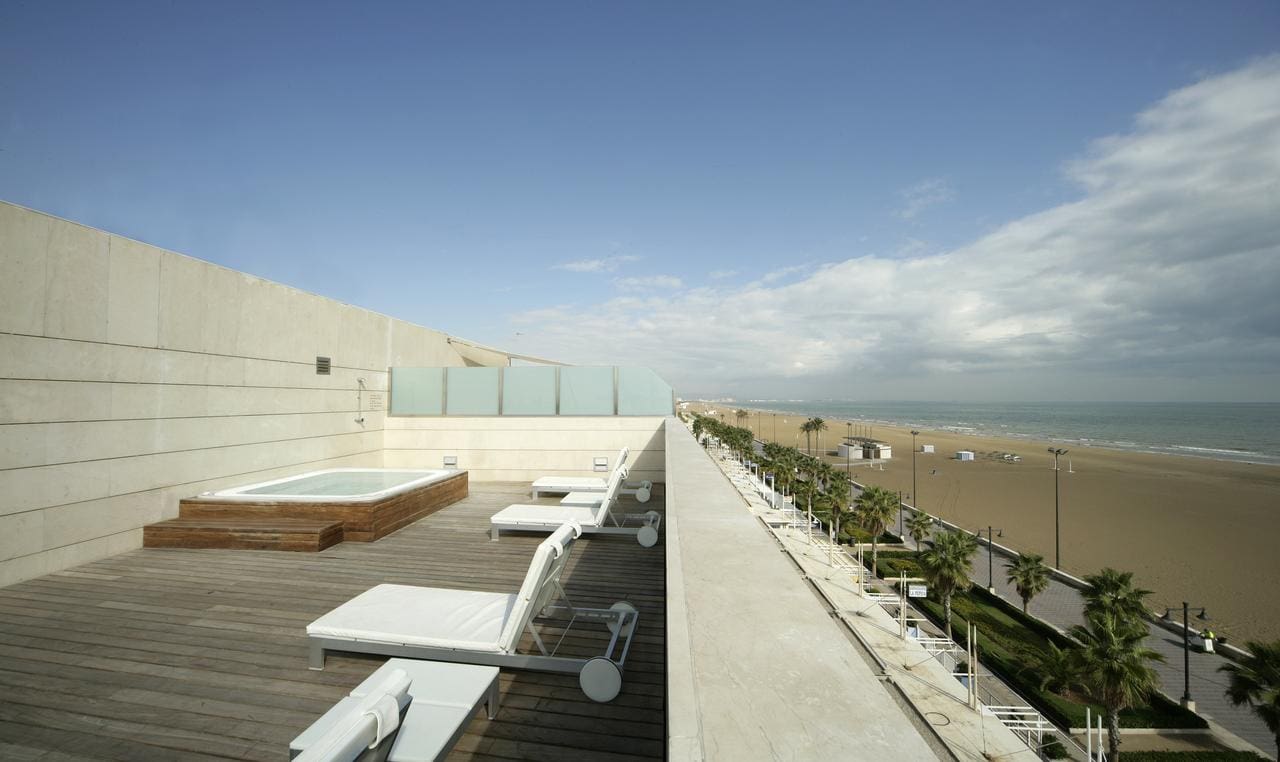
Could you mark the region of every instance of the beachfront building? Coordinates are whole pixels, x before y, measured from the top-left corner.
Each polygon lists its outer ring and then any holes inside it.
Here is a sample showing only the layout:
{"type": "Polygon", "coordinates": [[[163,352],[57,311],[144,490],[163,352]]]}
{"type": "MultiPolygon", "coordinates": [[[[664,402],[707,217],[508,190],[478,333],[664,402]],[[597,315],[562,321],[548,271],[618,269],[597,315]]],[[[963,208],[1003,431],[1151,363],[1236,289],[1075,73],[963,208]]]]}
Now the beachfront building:
{"type": "Polygon", "coordinates": [[[839,444],[837,450],[838,458],[859,460],[863,458],[863,446],[861,442],[855,442],[851,443],[846,441],[839,444]]]}
{"type": "Polygon", "coordinates": [[[892,455],[891,447],[888,443],[880,442],[869,442],[864,445],[864,458],[884,460],[891,459],[892,455]]]}
{"type": "MultiPolygon", "coordinates": [[[[433,590],[516,591],[546,536],[520,531],[491,540],[491,518],[511,504],[529,503],[530,483],[543,476],[598,478],[617,469],[620,449],[629,449],[627,483],[651,483],[649,502],[627,495],[621,504],[662,524],[659,542],[648,548],[629,537],[583,534],[559,581],[576,605],[606,607],[623,600],[639,612],[616,699],[604,710],[581,691],[578,675],[502,668],[496,716],[463,716],[454,753],[464,756],[711,759],[832,758],[978,759],[989,748],[1030,760],[1026,746],[947,689],[913,693],[928,667],[901,681],[888,665],[929,659],[909,640],[883,646],[906,650],[887,661],[830,613],[675,414],[673,390],[648,368],[565,366],[479,344],[10,204],[0,203],[0,641],[7,668],[31,680],[0,693],[8,730],[0,744],[32,758],[52,749],[87,757],[154,758],[199,754],[238,758],[276,758],[311,724],[379,667],[382,658],[330,653],[323,671],[309,669],[307,624],[383,583],[433,590]],[[419,472],[434,496],[410,515],[396,493],[381,518],[351,519],[355,497],[307,515],[279,495],[303,475],[333,491],[333,478],[379,481],[388,470],[419,472]],[[274,517],[180,515],[194,496],[221,506],[250,494],[294,507],[274,517]],[[154,543],[155,528],[182,530],[154,543]],[[203,547],[214,534],[232,549],[203,547]]],[[[589,658],[595,642],[566,639],[564,657],[589,658]]]]}

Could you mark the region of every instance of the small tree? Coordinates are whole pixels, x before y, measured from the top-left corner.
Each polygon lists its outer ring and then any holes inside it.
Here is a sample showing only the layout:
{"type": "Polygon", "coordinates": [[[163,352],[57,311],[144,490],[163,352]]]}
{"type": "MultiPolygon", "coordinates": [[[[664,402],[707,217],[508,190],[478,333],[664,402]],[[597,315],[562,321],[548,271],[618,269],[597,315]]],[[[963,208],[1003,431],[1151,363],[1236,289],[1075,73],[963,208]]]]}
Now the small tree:
{"type": "Polygon", "coordinates": [[[1230,683],[1224,694],[1236,706],[1249,705],[1274,736],[1278,753],[1280,753],[1280,640],[1269,643],[1250,641],[1245,644],[1250,654],[1249,658],[1238,664],[1228,662],[1218,669],[1228,674],[1230,683]]]}
{"type": "Polygon", "coordinates": [[[1149,633],[1145,623],[1110,611],[1103,611],[1088,616],[1085,625],[1075,625],[1069,633],[1081,644],[1079,652],[1081,682],[1089,697],[1104,705],[1108,730],[1108,760],[1118,762],[1121,740],[1118,715],[1121,710],[1138,704],[1158,688],[1158,677],[1150,662],[1165,660],[1161,654],[1144,646],[1144,640],[1149,633]]]}
{"type": "Polygon", "coordinates": [[[855,502],[855,508],[858,524],[872,535],[873,557],[872,569],[878,573],[878,539],[894,516],[898,509],[897,499],[895,494],[879,486],[870,486],[862,491],[855,502]]]}
{"type": "Polygon", "coordinates": [[[1020,554],[1016,559],[1006,564],[1007,576],[1007,582],[1014,586],[1022,600],[1022,611],[1026,614],[1030,600],[1047,589],[1050,583],[1050,570],[1044,563],[1043,556],[1036,554],[1020,554]]]}
{"type": "Polygon", "coordinates": [[[917,554],[920,550],[920,545],[922,540],[928,540],[933,528],[933,520],[928,514],[916,511],[911,513],[910,517],[906,519],[905,526],[915,540],[917,554]]]}
{"type": "Polygon", "coordinates": [[[841,522],[843,515],[848,510],[850,491],[850,480],[847,474],[841,471],[833,471],[827,486],[832,500],[833,511],[834,530],[837,544],[840,540],[841,522]]]}
{"type": "Polygon", "coordinates": [[[750,412],[744,409],[737,409],[734,414],[736,419],[740,426],[744,419],[749,418],[750,412]]]}
{"type": "Polygon", "coordinates": [[[701,416],[695,416],[692,426],[692,432],[696,440],[700,443],[702,442],[702,434],[704,433],[706,425],[705,419],[701,416]]]}
{"type": "Polygon", "coordinates": [[[955,591],[968,589],[970,582],[970,559],[978,547],[975,537],[964,532],[942,532],[933,539],[931,547],[920,554],[919,561],[923,576],[942,601],[944,608],[944,618],[947,637],[951,638],[951,608],[952,596],[955,591]]]}

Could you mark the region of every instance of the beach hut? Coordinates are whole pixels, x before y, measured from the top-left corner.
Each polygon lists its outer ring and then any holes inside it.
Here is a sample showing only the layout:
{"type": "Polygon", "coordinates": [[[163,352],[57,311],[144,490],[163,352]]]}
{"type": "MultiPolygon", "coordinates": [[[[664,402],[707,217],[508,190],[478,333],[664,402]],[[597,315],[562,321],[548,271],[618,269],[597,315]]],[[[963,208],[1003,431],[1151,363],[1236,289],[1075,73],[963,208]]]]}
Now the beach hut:
{"type": "Polygon", "coordinates": [[[956,451],[955,457],[957,460],[964,461],[975,461],[975,453],[972,451],[966,450],[956,451]]]}
{"type": "Polygon", "coordinates": [[[922,444],[920,447],[920,452],[926,454],[932,454],[936,451],[934,445],[930,444],[922,444]]]}
{"type": "Polygon", "coordinates": [[[838,457],[848,459],[863,459],[863,449],[861,444],[851,444],[846,442],[839,445],[837,451],[838,457]]]}
{"type": "Polygon", "coordinates": [[[891,459],[891,448],[889,444],[881,442],[866,442],[863,446],[863,457],[869,459],[891,459]]]}

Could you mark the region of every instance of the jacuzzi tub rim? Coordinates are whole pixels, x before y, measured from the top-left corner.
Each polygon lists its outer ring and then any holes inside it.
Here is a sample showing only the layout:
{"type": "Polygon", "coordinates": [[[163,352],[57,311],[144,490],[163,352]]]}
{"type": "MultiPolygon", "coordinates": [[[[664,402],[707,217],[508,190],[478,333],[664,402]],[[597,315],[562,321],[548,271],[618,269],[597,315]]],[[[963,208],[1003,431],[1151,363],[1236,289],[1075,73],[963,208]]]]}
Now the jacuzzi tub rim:
{"type": "Polygon", "coordinates": [[[229,502],[266,503],[288,502],[293,503],[373,503],[434,482],[442,481],[452,475],[464,472],[456,469],[429,469],[361,468],[345,467],[318,470],[251,484],[215,491],[207,491],[196,495],[194,499],[229,502]],[[241,494],[242,490],[255,489],[325,474],[339,472],[368,472],[421,473],[425,476],[376,492],[357,495],[289,495],[267,494],[241,494]]]}

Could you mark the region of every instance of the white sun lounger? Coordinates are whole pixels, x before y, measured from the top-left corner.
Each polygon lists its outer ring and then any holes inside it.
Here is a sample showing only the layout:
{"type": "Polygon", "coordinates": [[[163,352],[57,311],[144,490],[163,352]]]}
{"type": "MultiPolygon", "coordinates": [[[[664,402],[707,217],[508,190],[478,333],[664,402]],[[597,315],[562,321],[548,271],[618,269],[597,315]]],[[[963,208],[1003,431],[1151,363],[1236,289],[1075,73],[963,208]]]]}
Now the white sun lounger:
{"type": "Polygon", "coordinates": [[[610,702],[620,690],[623,670],[638,617],[635,607],[620,601],[608,609],[577,608],[568,600],[560,581],[573,544],[582,531],[572,524],[563,524],[538,546],[519,592],[513,594],[385,584],[374,587],[307,625],[311,669],[323,669],[326,651],[359,652],[428,660],[577,674],[584,693],[594,701],[610,702]],[[556,645],[549,650],[533,622],[537,616],[567,621],[565,633],[578,621],[604,622],[612,636],[603,655],[590,658],[556,656],[556,645]],[[518,653],[518,643],[526,629],[532,637],[538,653],[518,653]]]}
{"type": "Polygon", "coordinates": [[[550,505],[518,504],[508,506],[491,517],[491,540],[499,540],[501,530],[543,532],[552,531],[566,521],[575,521],[583,533],[602,534],[618,534],[634,536],[643,547],[653,547],[657,542],[662,515],[653,510],[642,514],[624,514],[620,516],[616,513],[617,499],[625,474],[624,470],[614,472],[610,479],[608,491],[597,497],[593,505],[572,504],[550,505]]]}
{"type": "Polygon", "coordinates": [[[481,704],[486,704],[489,719],[495,718],[498,707],[498,667],[401,659],[390,659],[290,743],[290,757],[299,761],[364,759],[366,751],[371,758],[384,758],[390,762],[431,762],[445,758],[460,737],[481,704]],[[403,715],[393,739],[384,741],[388,729],[378,727],[375,715],[368,713],[368,705],[388,692],[390,687],[399,704],[397,714],[403,715]],[[406,688],[400,691],[401,679],[406,688]]]}
{"type": "MultiPolygon", "coordinates": [[[[537,499],[547,495],[562,495],[568,493],[600,493],[608,490],[608,479],[597,477],[579,477],[545,476],[532,482],[532,498],[537,499]]],[[[638,502],[644,503],[650,499],[652,492],[652,483],[648,480],[624,485],[622,494],[633,495],[638,502]]],[[[613,473],[616,473],[625,466],[629,453],[629,448],[623,447],[619,452],[613,473]]]]}

